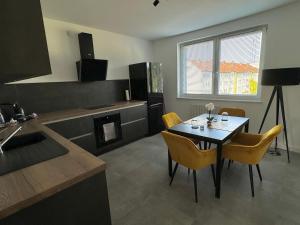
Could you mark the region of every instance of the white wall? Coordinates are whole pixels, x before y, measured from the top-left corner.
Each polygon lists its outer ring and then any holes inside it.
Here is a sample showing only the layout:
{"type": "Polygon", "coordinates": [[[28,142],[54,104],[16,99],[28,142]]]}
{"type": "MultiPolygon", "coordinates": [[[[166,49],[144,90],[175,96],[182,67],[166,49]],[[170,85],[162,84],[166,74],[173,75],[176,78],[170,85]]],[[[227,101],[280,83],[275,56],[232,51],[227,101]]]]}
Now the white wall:
{"type": "Polygon", "coordinates": [[[116,79],[129,79],[128,64],[146,61],[151,61],[153,57],[152,50],[152,42],[120,34],[92,28],[79,25],[46,18],[44,18],[45,29],[52,71],[51,75],[44,76],[25,80],[16,83],[54,82],[73,81],[78,81],[75,62],[79,60],[80,56],[78,38],[78,33],[85,32],[93,34],[93,39],[95,55],[95,58],[100,59],[109,59],[107,79],[111,80],[116,79]]]}
{"type": "MultiPolygon", "coordinates": [[[[164,73],[165,95],[166,107],[167,111],[174,111],[180,114],[184,118],[190,117],[190,105],[197,103],[206,103],[205,101],[197,100],[189,100],[177,99],[177,43],[184,41],[211,36],[237,30],[264,24],[268,24],[268,28],[266,40],[264,63],[264,68],[270,68],[291,67],[300,66],[300,29],[299,25],[300,17],[300,3],[296,3],[248,17],[234,21],[185,34],[159,40],[154,42],[154,59],[163,63],[164,73]]],[[[285,100],[288,128],[289,140],[292,150],[300,152],[300,140],[299,136],[300,130],[300,86],[294,86],[292,87],[284,87],[285,100]]],[[[250,131],[257,132],[263,116],[271,91],[271,87],[263,87],[262,94],[262,103],[251,103],[216,101],[215,104],[221,106],[228,106],[241,107],[246,109],[247,115],[250,119],[250,131]]],[[[272,110],[269,114],[269,118],[267,122],[264,126],[265,130],[271,127],[275,124],[275,106],[274,101],[272,110]]],[[[282,138],[280,143],[283,144],[282,138]]]]}

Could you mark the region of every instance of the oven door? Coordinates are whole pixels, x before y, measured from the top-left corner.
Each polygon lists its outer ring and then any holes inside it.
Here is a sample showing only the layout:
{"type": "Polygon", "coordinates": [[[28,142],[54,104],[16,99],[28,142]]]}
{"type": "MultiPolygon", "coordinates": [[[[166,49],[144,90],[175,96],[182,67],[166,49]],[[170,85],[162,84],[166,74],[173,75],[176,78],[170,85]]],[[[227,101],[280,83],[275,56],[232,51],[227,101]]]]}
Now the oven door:
{"type": "Polygon", "coordinates": [[[118,114],[107,115],[102,117],[94,118],[95,135],[96,139],[96,143],[98,148],[102,147],[120,140],[122,139],[121,121],[120,114],[121,113],[116,113],[118,114]]]}

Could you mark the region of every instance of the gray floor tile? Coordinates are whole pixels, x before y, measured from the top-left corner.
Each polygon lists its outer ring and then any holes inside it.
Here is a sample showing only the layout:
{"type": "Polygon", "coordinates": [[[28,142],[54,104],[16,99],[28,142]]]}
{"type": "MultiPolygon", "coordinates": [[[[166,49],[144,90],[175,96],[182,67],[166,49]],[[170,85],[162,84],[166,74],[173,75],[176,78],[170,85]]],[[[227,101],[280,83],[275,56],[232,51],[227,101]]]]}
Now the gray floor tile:
{"type": "Polygon", "coordinates": [[[211,225],[266,225],[300,225],[300,181],[299,177],[300,169],[300,154],[291,154],[292,163],[287,164],[285,151],[280,158],[267,154],[261,164],[261,169],[264,182],[260,182],[256,170],[254,170],[255,198],[251,197],[249,176],[247,166],[235,162],[228,171],[225,165],[222,176],[222,194],[221,199],[215,199],[213,183],[210,168],[204,169],[197,172],[198,181],[199,203],[195,204],[192,176],[188,176],[187,168],[179,167],[177,174],[171,187],[168,185],[169,181],[167,170],[167,154],[166,147],[160,135],[155,135],[135,142],[100,156],[100,158],[107,162],[107,178],[110,203],[113,225],[196,225],[200,224],[211,225]]]}

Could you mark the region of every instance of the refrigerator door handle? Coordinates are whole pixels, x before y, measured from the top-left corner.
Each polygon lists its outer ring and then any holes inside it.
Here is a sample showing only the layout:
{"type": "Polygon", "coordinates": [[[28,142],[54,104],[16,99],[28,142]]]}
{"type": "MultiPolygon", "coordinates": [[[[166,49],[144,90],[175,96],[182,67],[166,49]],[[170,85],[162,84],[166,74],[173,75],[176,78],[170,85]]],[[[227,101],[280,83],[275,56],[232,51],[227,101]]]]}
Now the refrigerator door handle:
{"type": "Polygon", "coordinates": [[[153,104],[148,107],[154,107],[164,104],[162,103],[155,103],[157,104],[153,104]]]}
{"type": "Polygon", "coordinates": [[[147,63],[146,65],[147,69],[146,67],[147,79],[147,90],[148,88],[147,92],[150,93],[152,92],[152,84],[151,86],[152,78],[150,69],[151,67],[150,63],[147,63]]]}

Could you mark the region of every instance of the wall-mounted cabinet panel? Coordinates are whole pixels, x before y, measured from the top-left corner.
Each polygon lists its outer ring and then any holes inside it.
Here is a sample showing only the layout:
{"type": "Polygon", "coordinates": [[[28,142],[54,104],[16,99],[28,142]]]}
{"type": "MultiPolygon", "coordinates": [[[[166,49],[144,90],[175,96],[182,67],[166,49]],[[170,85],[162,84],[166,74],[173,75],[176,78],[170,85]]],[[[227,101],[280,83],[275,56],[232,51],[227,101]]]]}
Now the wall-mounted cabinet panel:
{"type": "Polygon", "coordinates": [[[50,74],[51,70],[47,44],[40,2],[39,0],[28,0],[24,1],[14,0],[1,0],[0,7],[0,25],[1,29],[0,42],[0,83],[2,83],[25,79],[38,76],[50,74]]]}

